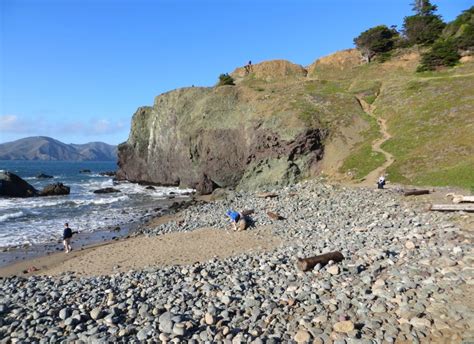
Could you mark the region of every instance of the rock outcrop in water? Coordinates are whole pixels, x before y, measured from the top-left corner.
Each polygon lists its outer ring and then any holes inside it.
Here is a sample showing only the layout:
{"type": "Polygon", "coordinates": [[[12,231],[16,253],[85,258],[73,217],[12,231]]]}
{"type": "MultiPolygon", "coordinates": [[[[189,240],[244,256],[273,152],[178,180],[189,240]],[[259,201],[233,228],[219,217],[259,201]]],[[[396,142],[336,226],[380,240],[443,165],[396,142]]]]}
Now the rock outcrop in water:
{"type": "Polygon", "coordinates": [[[7,171],[0,171],[0,196],[11,197],[32,197],[38,195],[38,191],[31,185],[17,175],[7,171]]]}
{"type": "Polygon", "coordinates": [[[62,183],[56,183],[48,185],[40,192],[39,196],[49,196],[68,195],[70,192],[70,187],[66,186],[62,183]]]}

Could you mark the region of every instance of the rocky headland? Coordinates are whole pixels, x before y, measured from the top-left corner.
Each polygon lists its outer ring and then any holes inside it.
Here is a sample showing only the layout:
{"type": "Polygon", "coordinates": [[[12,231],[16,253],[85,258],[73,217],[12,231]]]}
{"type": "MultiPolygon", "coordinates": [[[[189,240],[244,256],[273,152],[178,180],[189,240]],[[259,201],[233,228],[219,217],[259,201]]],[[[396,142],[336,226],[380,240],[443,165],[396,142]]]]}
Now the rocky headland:
{"type": "MultiPolygon", "coordinates": [[[[472,297],[468,292],[474,282],[472,271],[472,218],[467,215],[456,215],[426,211],[423,202],[405,199],[395,189],[381,190],[328,185],[313,180],[293,186],[273,190],[277,197],[260,199],[254,192],[221,192],[218,200],[210,203],[198,202],[182,211],[168,221],[157,223],[152,221],[140,230],[150,240],[159,240],[166,233],[187,233],[203,227],[224,231],[230,231],[225,215],[226,209],[253,210],[250,232],[265,226],[281,243],[265,251],[255,249],[220,259],[204,260],[193,264],[152,266],[100,276],[82,276],[69,271],[57,276],[38,275],[27,278],[9,277],[0,279],[0,335],[11,342],[106,341],[142,342],[146,341],[252,343],[275,342],[357,343],[388,342],[406,343],[457,342],[473,338],[472,297]],[[306,274],[296,268],[297,258],[338,250],[346,257],[342,262],[319,266],[306,274]],[[281,221],[268,216],[268,211],[281,215],[281,221]]],[[[213,252],[213,247],[203,245],[202,250],[213,252]]],[[[129,247],[131,255],[141,247],[129,247]]],[[[105,246],[103,254],[109,254],[105,246]]]]}
{"type": "Polygon", "coordinates": [[[388,172],[392,181],[415,185],[453,185],[469,188],[473,181],[471,170],[473,153],[471,96],[466,90],[472,88],[474,63],[468,61],[433,76],[415,73],[420,60],[420,49],[413,48],[396,50],[388,61],[364,64],[358,50],[350,49],[324,57],[305,67],[283,60],[267,61],[253,65],[251,70],[240,67],[230,74],[235,84],[210,87],[187,87],[157,95],[152,106],[140,107],[133,116],[129,139],[118,147],[119,168],[116,178],[159,185],[178,185],[195,188],[206,194],[218,187],[235,187],[242,190],[289,185],[301,180],[323,174],[335,181],[352,182],[368,181],[374,183],[378,172],[388,172]]]}

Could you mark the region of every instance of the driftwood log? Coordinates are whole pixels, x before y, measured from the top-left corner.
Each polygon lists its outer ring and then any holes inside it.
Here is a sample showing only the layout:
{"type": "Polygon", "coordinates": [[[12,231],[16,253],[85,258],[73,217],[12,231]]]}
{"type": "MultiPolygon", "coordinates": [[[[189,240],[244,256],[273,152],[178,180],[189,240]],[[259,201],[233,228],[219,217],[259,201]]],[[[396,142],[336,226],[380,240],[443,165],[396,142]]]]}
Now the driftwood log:
{"type": "Polygon", "coordinates": [[[425,189],[421,190],[411,189],[413,190],[405,190],[404,192],[404,196],[414,196],[428,194],[430,193],[430,191],[425,189]]]}
{"type": "Polygon", "coordinates": [[[264,193],[260,193],[255,196],[258,198],[273,198],[278,197],[278,194],[270,192],[262,192],[264,193]]]}
{"type": "Polygon", "coordinates": [[[248,216],[254,213],[254,209],[247,209],[242,211],[239,213],[243,216],[248,216]]]}
{"type": "Polygon", "coordinates": [[[317,264],[321,264],[321,267],[325,265],[330,261],[338,262],[343,261],[344,257],[341,252],[337,251],[320,255],[307,258],[298,258],[297,265],[298,268],[303,271],[309,271],[313,269],[317,264]]]}
{"type": "Polygon", "coordinates": [[[434,211],[444,211],[448,212],[453,211],[457,211],[474,212],[474,204],[432,204],[429,209],[429,210],[434,211]]]}
{"type": "Polygon", "coordinates": [[[445,197],[452,198],[452,202],[456,204],[459,203],[474,203],[474,196],[468,196],[460,195],[452,193],[448,193],[445,197]]]}
{"type": "Polygon", "coordinates": [[[269,211],[268,210],[267,214],[271,219],[276,220],[285,220],[286,218],[276,213],[269,211]]]}

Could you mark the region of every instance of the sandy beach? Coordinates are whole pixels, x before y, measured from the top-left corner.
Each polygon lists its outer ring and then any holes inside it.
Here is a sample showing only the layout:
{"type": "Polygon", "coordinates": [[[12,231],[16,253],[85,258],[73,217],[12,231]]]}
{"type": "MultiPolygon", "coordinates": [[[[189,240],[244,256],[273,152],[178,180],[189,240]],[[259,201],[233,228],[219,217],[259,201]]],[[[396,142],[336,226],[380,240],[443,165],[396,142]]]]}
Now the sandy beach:
{"type": "Polygon", "coordinates": [[[60,252],[12,264],[0,269],[0,277],[16,275],[20,276],[41,275],[57,275],[67,272],[73,273],[78,276],[92,276],[105,275],[132,270],[172,265],[186,265],[205,261],[215,257],[220,259],[250,251],[255,252],[264,251],[275,248],[282,241],[271,234],[270,228],[261,228],[250,231],[237,232],[230,230],[222,229],[203,228],[187,233],[174,233],[153,237],[139,236],[90,246],[68,253],[60,252]],[[37,271],[25,274],[30,267],[36,267],[37,271]]]}

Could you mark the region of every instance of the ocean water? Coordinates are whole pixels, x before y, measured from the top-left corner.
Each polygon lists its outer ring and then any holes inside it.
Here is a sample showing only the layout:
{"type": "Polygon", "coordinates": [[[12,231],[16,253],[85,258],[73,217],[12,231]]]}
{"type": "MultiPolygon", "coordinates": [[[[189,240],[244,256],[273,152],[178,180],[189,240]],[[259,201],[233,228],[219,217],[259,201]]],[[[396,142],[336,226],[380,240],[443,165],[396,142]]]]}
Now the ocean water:
{"type": "Polygon", "coordinates": [[[144,186],[126,182],[122,182],[114,185],[113,178],[99,175],[100,172],[116,170],[116,162],[75,162],[53,161],[0,161],[0,169],[15,173],[39,190],[48,184],[60,182],[71,187],[71,194],[64,196],[36,197],[28,198],[0,198],[0,247],[40,244],[55,241],[62,237],[63,224],[67,221],[72,229],[84,233],[97,231],[134,222],[142,216],[144,212],[154,207],[163,206],[163,201],[171,196],[177,197],[193,191],[170,187],[158,187],[154,190],[147,190],[144,186]],[[121,191],[120,193],[102,194],[94,194],[93,191],[105,187],[112,187],[121,191]],[[36,176],[41,173],[52,175],[55,179],[37,179],[36,176]],[[84,169],[89,169],[92,173],[79,173],[84,169]]]}

